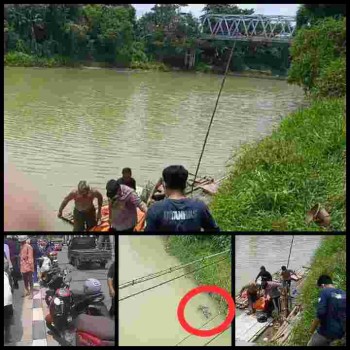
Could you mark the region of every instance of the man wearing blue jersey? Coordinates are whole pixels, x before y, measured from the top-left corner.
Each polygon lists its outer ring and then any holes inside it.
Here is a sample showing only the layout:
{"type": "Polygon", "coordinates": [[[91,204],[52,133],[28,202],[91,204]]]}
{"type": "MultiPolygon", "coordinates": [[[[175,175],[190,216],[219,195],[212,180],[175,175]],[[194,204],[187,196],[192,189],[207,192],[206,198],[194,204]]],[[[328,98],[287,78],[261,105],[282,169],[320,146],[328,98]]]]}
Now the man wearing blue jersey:
{"type": "Polygon", "coordinates": [[[327,275],[321,275],[317,282],[318,287],[322,289],[318,300],[317,311],[316,310],[317,317],[313,322],[311,328],[312,337],[311,338],[307,345],[310,346],[330,346],[332,341],[343,338],[345,334],[346,324],[346,292],[334,286],[331,278],[327,275]],[[316,327],[317,331],[315,333],[316,327]]]}

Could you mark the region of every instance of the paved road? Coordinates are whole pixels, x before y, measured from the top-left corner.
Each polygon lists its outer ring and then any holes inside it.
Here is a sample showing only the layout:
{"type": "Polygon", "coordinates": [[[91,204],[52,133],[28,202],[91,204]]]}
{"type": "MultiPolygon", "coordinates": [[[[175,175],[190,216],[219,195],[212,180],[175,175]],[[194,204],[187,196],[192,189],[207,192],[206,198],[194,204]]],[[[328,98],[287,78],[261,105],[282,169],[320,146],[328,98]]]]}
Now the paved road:
{"type": "MultiPolygon", "coordinates": [[[[44,318],[49,313],[44,299],[46,290],[45,288],[34,288],[33,299],[23,298],[24,285],[23,281],[19,281],[19,289],[14,291],[13,297],[14,317],[14,321],[11,327],[12,343],[4,345],[9,346],[61,346],[53,338],[50,334],[45,324],[44,318]]],[[[72,277],[71,288],[82,290],[84,281],[88,278],[96,278],[101,281],[103,291],[105,295],[105,304],[109,309],[111,305],[111,299],[109,295],[107,283],[107,273],[111,262],[108,262],[106,269],[102,269],[97,265],[84,267],[84,270],[78,270],[70,265],[72,269],[72,277]]],[[[59,267],[64,268],[68,263],[67,252],[67,248],[65,245],[62,251],[58,253],[58,257],[59,267]]]]}
{"type": "MultiPolygon", "coordinates": [[[[109,293],[107,282],[107,277],[108,269],[111,263],[110,260],[107,264],[105,269],[101,269],[101,268],[98,264],[86,265],[81,269],[77,270],[77,268],[69,264],[69,268],[73,270],[72,271],[71,276],[72,276],[71,289],[75,289],[82,290],[83,288],[84,281],[89,278],[96,278],[101,282],[102,286],[102,290],[105,296],[104,302],[109,309],[111,305],[111,299],[109,293]]],[[[58,260],[60,268],[65,268],[68,264],[68,256],[67,247],[63,246],[62,252],[58,252],[58,260]]]]}

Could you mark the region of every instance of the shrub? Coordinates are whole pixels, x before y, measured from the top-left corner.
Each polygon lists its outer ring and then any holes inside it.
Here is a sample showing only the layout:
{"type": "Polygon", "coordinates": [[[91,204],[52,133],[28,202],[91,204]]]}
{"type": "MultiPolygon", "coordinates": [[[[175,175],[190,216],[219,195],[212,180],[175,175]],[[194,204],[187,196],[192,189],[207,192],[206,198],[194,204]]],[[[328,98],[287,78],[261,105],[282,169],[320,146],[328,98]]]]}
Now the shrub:
{"type": "Polygon", "coordinates": [[[346,95],[346,62],[345,55],[331,62],[328,67],[326,67],[321,71],[320,75],[316,80],[314,88],[312,90],[313,94],[318,97],[340,97],[346,95]]]}
{"type": "Polygon", "coordinates": [[[131,62],[130,67],[130,68],[135,69],[151,70],[168,71],[170,70],[168,66],[161,62],[141,62],[137,61],[135,62],[131,62]]]}
{"type": "MultiPolygon", "coordinates": [[[[324,78],[330,75],[329,66],[336,68],[337,64],[331,63],[341,57],[345,57],[346,31],[346,19],[337,20],[332,18],[327,18],[309,29],[303,29],[299,30],[292,44],[291,49],[292,63],[289,72],[288,81],[303,87],[307,93],[317,84],[317,80],[323,75],[324,78]],[[322,73],[325,69],[327,71],[322,73]]],[[[337,91],[341,91],[343,89],[336,87],[337,91]]],[[[322,87],[322,91],[328,90],[322,87]]],[[[343,79],[340,80],[342,85],[343,79]]]]}
{"type": "Polygon", "coordinates": [[[198,62],[195,67],[195,69],[196,71],[206,73],[211,72],[212,69],[210,65],[208,65],[202,62],[198,62]]]}

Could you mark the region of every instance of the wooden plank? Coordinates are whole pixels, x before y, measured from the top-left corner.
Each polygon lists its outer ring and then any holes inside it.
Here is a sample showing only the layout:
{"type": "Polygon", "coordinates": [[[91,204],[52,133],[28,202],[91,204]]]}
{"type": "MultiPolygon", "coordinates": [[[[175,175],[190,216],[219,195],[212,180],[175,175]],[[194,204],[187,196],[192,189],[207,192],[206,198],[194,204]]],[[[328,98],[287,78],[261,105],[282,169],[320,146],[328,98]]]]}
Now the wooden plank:
{"type": "Polygon", "coordinates": [[[236,340],[245,341],[249,342],[255,339],[256,339],[257,335],[261,333],[261,331],[267,328],[271,322],[272,319],[268,320],[268,322],[262,323],[258,322],[255,316],[249,315],[248,315],[244,313],[236,318],[235,322],[236,336],[235,335],[236,340]]]}

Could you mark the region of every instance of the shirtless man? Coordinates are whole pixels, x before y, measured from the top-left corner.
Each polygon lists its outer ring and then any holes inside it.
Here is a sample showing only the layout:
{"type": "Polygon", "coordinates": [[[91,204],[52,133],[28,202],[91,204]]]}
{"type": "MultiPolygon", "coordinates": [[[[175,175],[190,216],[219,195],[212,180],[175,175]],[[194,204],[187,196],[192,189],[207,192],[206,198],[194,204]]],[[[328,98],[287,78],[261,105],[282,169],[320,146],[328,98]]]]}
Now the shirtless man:
{"type": "Polygon", "coordinates": [[[74,225],[73,232],[81,231],[79,232],[85,231],[85,222],[88,230],[97,225],[97,221],[101,219],[101,211],[103,199],[102,195],[99,191],[91,189],[90,188],[86,181],[80,181],[78,185],[78,189],[70,192],[64,199],[59,209],[58,213],[58,217],[61,219],[63,210],[70,201],[73,200],[75,201],[75,206],[73,214],[74,220],[74,225]],[[97,218],[96,213],[93,203],[94,198],[98,198],[98,207],[97,218]]]}

